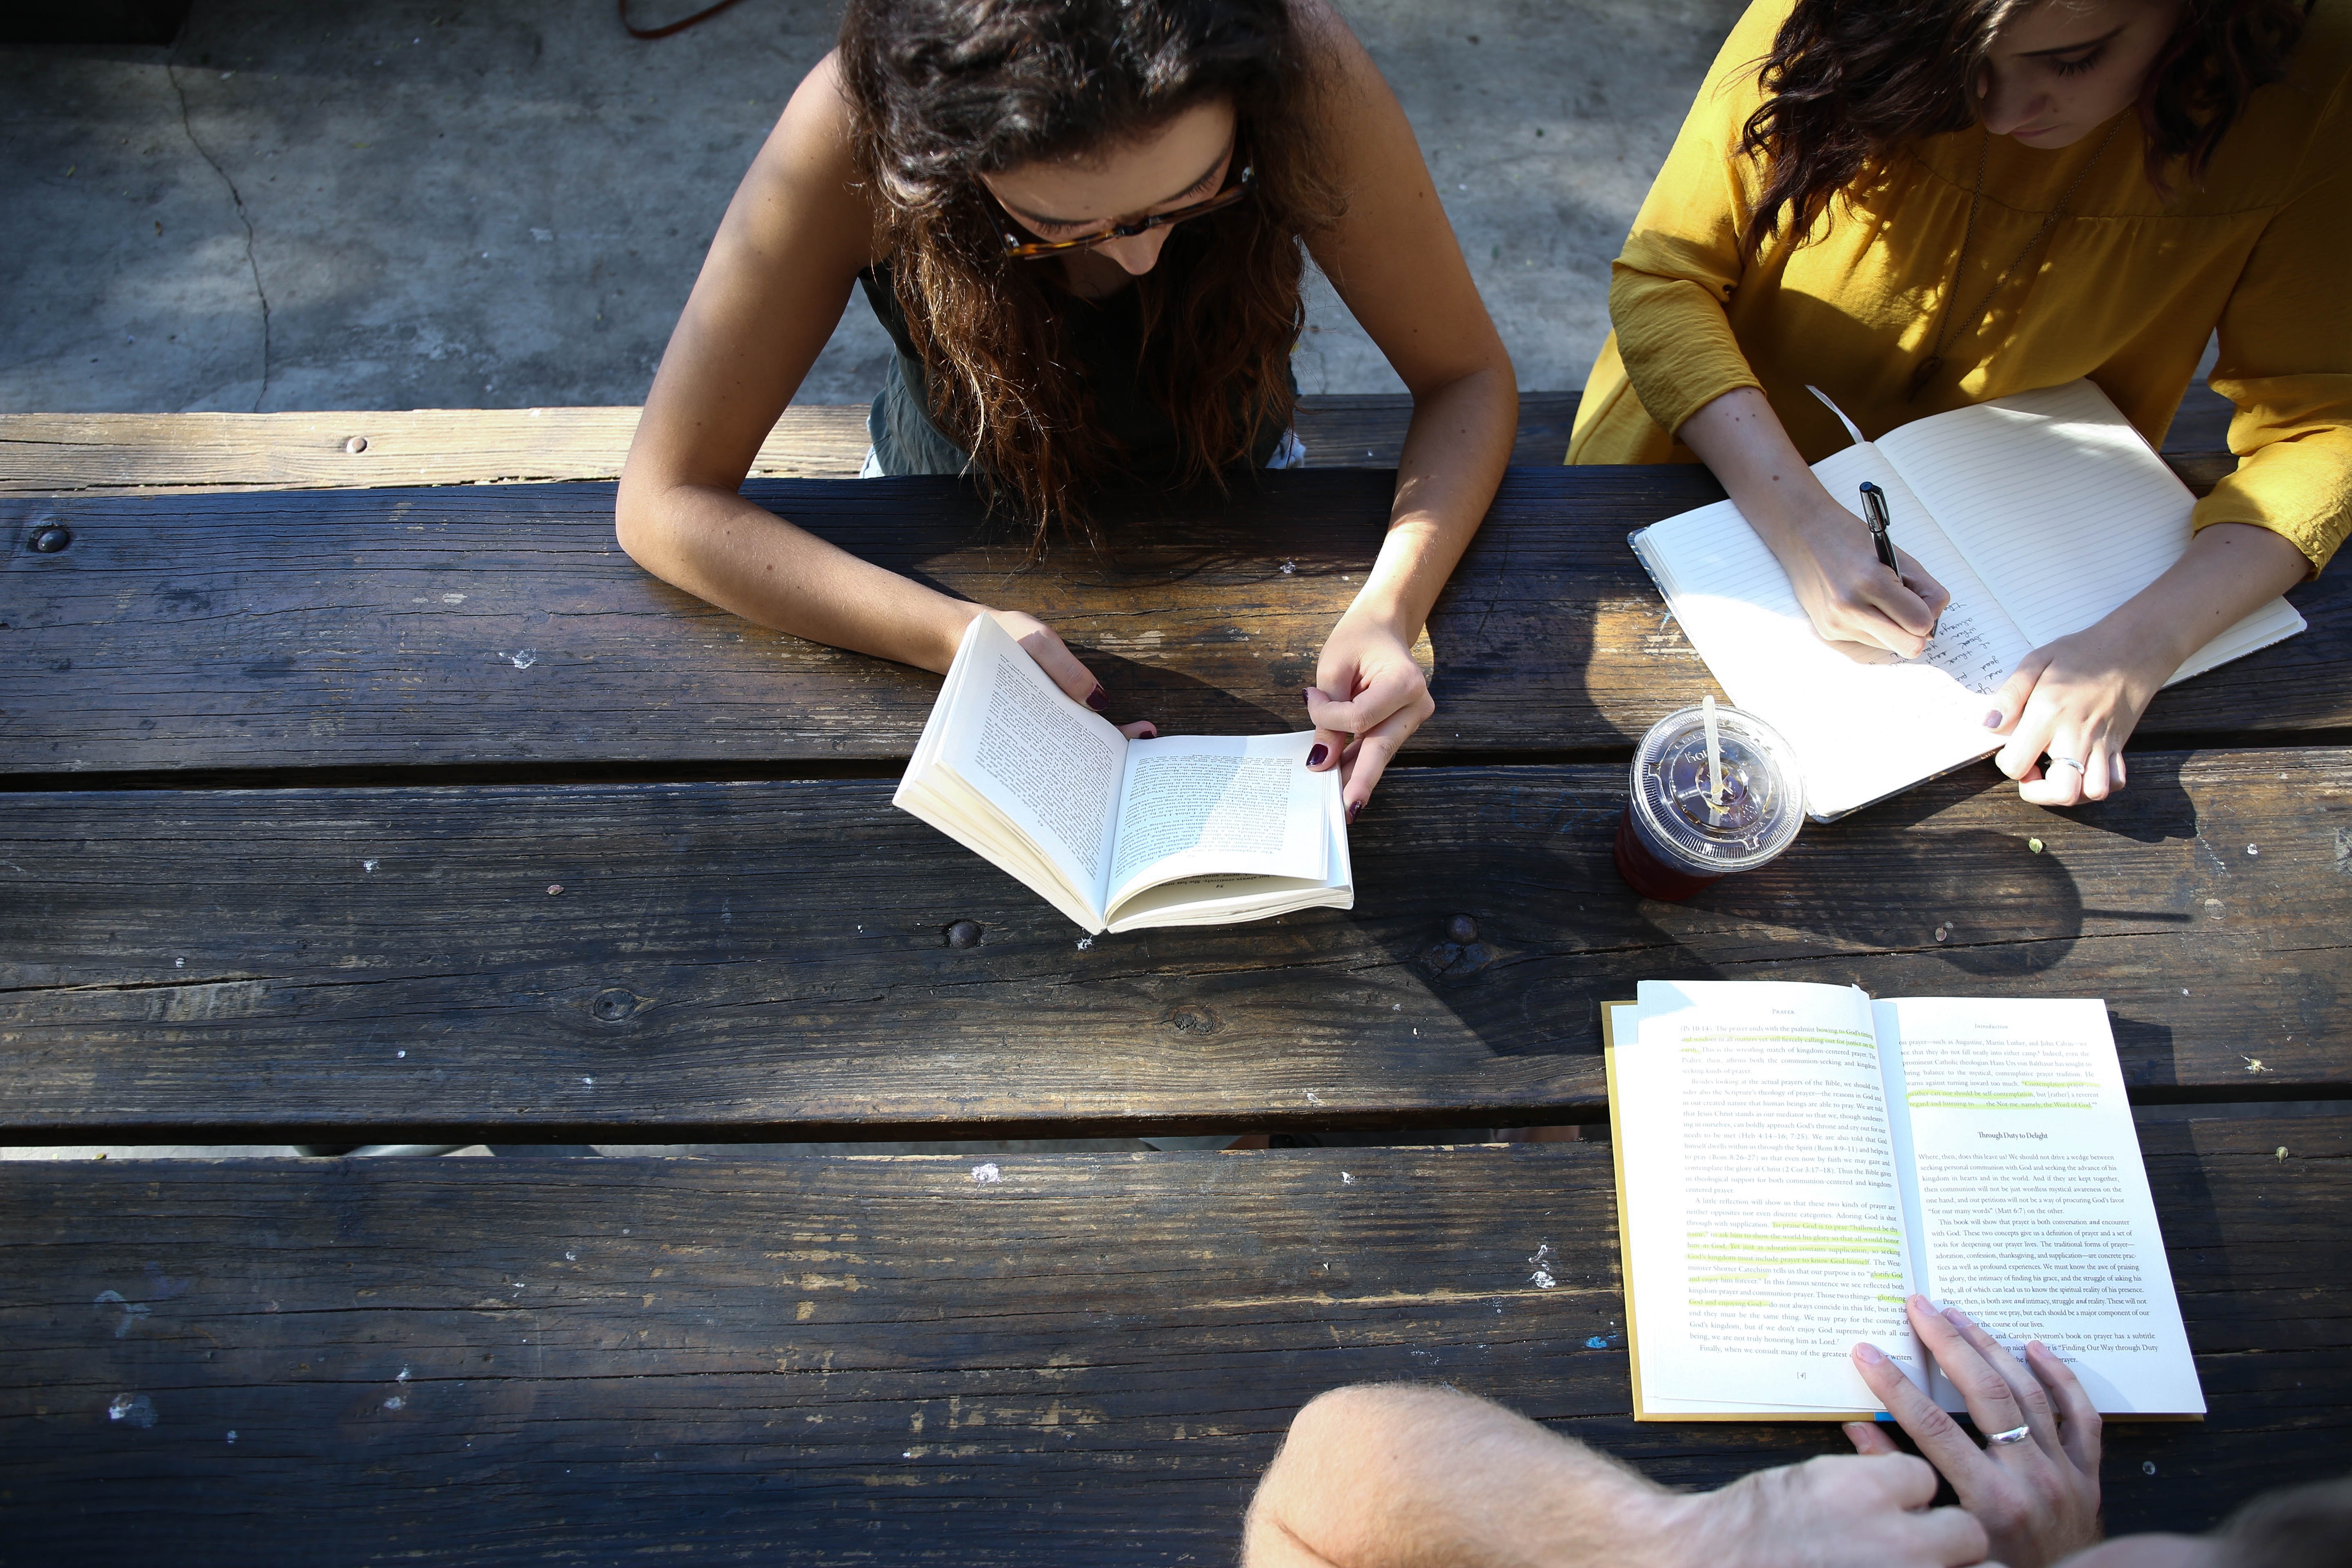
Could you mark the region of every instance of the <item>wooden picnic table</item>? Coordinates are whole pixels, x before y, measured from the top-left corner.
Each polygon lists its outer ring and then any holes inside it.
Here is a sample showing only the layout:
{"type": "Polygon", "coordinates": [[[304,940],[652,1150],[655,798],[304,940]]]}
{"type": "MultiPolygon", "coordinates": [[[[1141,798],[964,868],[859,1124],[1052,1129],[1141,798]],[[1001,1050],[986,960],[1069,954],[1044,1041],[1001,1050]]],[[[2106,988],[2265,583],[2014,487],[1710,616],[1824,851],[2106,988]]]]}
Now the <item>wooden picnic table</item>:
{"type": "MultiPolygon", "coordinates": [[[[1602,1120],[1596,1008],[1649,976],[1818,978],[1891,994],[2101,995],[2108,1001],[2212,1418],[2115,1430],[2106,1478],[2113,1528],[2203,1527],[2255,1489],[2342,1468],[2352,1329],[2342,1312],[2352,1075],[2341,1063],[2352,913],[2352,619],[2340,574],[2294,591],[2311,632],[2159,696],[2141,729],[2127,793],[2063,814],[2025,806],[1982,765],[1806,835],[1781,862],[1675,906],[1634,899],[1607,858],[1632,738],[1707,681],[1622,542],[1628,530],[1720,495],[1699,471],[1516,467],[1428,630],[1438,710],[1354,829],[1358,907],[1235,927],[1094,938],[887,801],[937,679],[755,629],[648,580],[613,544],[608,482],[240,490],[235,474],[311,484],[250,426],[181,488],[111,493],[176,471],[133,439],[84,421],[76,451],[0,473],[0,1142],[649,1143],[1448,1130],[1602,1120]]],[[[819,1560],[1227,1562],[1248,1488],[1299,1403],[1341,1381],[1432,1376],[1502,1398],[1686,1485],[1835,1447],[1830,1429],[1632,1424],[1606,1143],[946,1156],[0,1163],[0,1531],[46,1561],[167,1539],[179,1559],[528,1562],[642,1552],[819,1560]]],[[[1339,468],[1279,475],[1221,505],[1130,499],[1106,510],[1104,542],[1028,565],[954,481],[753,479],[746,493],[795,521],[953,592],[1045,615],[1107,682],[1117,711],[1173,731],[1290,728],[1319,642],[1377,547],[1391,476],[1339,468]]],[[[1394,457],[1395,405],[1306,414],[1310,451],[1394,457]]],[[[297,458],[357,416],[306,416],[297,458]]],[[[63,439],[0,423],[0,454],[63,439]]],[[[2192,479],[2227,461],[2209,449],[2169,453],[2192,479]]],[[[378,415],[372,449],[425,438],[378,415]]]]}

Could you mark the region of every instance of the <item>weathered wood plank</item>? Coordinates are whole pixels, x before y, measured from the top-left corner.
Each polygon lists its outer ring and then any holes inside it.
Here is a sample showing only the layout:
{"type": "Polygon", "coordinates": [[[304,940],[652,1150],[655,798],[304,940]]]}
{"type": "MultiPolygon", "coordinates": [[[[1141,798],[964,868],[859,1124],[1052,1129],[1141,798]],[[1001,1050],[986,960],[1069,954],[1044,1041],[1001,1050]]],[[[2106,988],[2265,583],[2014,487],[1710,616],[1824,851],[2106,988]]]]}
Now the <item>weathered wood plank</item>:
{"type": "Polygon", "coordinates": [[[2141,1099],[2275,1098],[2351,1092],[2352,751],[2144,753],[2125,795],[2068,815],[2031,808],[1981,768],[1804,837],[1780,863],[1676,907],[1635,900],[1608,858],[1623,776],[1610,765],[1400,770],[1353,831],[1359,907],[1255,924],[1078,939],[1076,930],[995,868],[887,805],[887,781],[17,795],[0,837],[0,1126],[13,1142],[645,1141],[648,1137],[1010,1136],[1361,1126],[1484,1126],[1591,1119],[1604,1102],[1595,1008],[1648,977],[1773,977],[1859,984],[1877,994],[2094,995],[2109,1002],[2128,1079],[2141,1099]],[[978,947],[948,948],[943,928],[961,919],[982,925],[978,947]],[[1457,913],[1479,927],[1466,950],[1445,935],[1457,913]]]}
{"type": "MultiPolygon", "coordinates": [[[[975,1182],[971,1159],[813,1157],[781,1162],[514,1161],[0,1166],[0,1530],[28,1562],[100,1562],[165,1539],[174,1563],[664,1561],[1229,1563],[1245,1496],[1299,1405],[1346,1381],[1438,1379],[1508,1403],[1683,1487],[1842,1447],[1834,1426],[1633,1424],[1606,1145],[1508,1148],[1307,1150],[1244,1154],[999,1157],[997,1182],[975,1182]],[[1553,1289],[1534,1286],[1528,1259],[1547,1243],[1553,1289]]],[[[2352,1421],[2337,1394],[2352,1366],[2341,1218],[2352,1190],[2352,1121],[2300,1117],[2150,1125],[2142,1141],[2211,1416],[2205,1423],[2111,1426],[2105,1479],[2110,1529],[2203,1528],[2255,1490],[2339,1472],[2352,1421]]]]}
{"type": "MultiPolygon", "coordinates": [[[[634,406],[518,409],[233,414],[0,414],[0,494],[52,494],[149,489],[201,489],[341,488],[610,479],[618,476],[641,411],[634,406]]],[[[1412,408],[1408,395],[1302,396],[1295,421],[1311,467],[1396,467],[1412,408]]],[[[752,463],[752,478],[854,478],[867,447],[865,405],[801,405],[787,410],[752,463]]],[[[2202,387],[2192,387],[2165,444],[2166,457],[2200,495],[2235,465],[2225,442],[2231,405],[2202,387]]],[[[1514,463],[1549,466],[1563,460],[1580,394],[1522,390],[1514,463]]]]}
{"type": "MultiPolygon", "coordinates": [[[[616,479],[641,415],[635,405],[515,409],[148,414],[0,414],[0,494],[47,494],[127,489],[326,489],[616,479]]],[[[750,470],[753,477],[856,478],[869,445],[863,405],[800,405],[784,412],[750,470]]]]}
{"type": "MultiPolygon", "coordinates": [[[[618,477],[642,411],[634,406],[385,412],[0,415],[0,494],[95,493],[158,489],[183,490],[330,489],[607,479],[618,477]]],[[[1409,396],[1309,396],[1300,399],[1296,422],[1310,467],[1396,467],[1412,408],[1409,396]]],[[[856,478],[869,445],[865,405],[794,405],[780,419],[751,467],[751,478],[856,478]]],[[[1558,465],[1564,454],[1579,394],[1523,392],[1517,462],[1558,465]]]]}
{"type": "MultiPolygon", "coordinates": [[[[639,418],[636,406],[517,409],[241,414],[0,414],[0,494],[95,493],[156,489],[184,490],[350,488],[614,479],[618,476],[639,418]]],[[[1306,395],[1295,419],[1310,467],[1396,467],[1412,409],[1409,396],[1398,395],[1306,395]]],[[[788,408],[753,461],[751,478],[856,478],[868,446],[865,405],[802,405],[788,408]]],[[[1516,462],[1555,466],[1562,460],[1579,397],[1577,393],[1523,392],[1516,462]]]]}
{"type": "MultiPolygon", "coordinates": [[[[0,501],[0,613],[11,658],[0,663],[0,770],[16,773],[509,763],[701,763],[904,758],[937,691],[933,676],[765,631],[673,590],[640,572],[613,542],[610,486],[549,486],[0,501]],[[74,531],[69,548],[36,553],[27,540],[52,522],[74,531]]],[[[1322,639],[1361,584],[1388,515],[1391,476],[1360,470],[1277,474],[1229,505],[1140,500],[1119,506],[1102,551],[1070,545],[1031,572],[1016,542],[991,539],[969,495],[950,479],[755,484],[755,499],[862,555],[971,598],[1034,610],[1056,625],[1104,679],[1118,718],[1152,717],[1169,732],[1263,731],[1297,725],[1322,639]]],[[[1484,756],[1617,749],[1704,688],[1704,670],[1623,542],[1629,530],[1720,495],[1696,468],[1515,468],[1430,625],[1439,715],[1413,742],[1423,752],[1484,756]]],[[[2291,735],[2352,727],[2352,576],[2337,572],[2294,592],[2313,631],[2158,696],[2140,736],[2291,735]]]]}

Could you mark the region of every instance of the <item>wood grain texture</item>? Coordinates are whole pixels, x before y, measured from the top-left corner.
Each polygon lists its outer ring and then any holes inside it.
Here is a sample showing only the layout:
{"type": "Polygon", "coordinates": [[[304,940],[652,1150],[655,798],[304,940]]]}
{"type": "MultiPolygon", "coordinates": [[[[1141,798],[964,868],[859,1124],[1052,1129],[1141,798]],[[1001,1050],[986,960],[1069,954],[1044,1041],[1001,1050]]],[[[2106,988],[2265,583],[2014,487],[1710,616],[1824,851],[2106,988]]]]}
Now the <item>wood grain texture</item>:
{"type": "MultiPolygon", "coordinates": [[[[541,486],[0,501],[0,616],[11,658],[0,662],[0,773],[590,763],[736,765],[905,758],[938,689],[935,676],[762,630],[649,578],[614,542],[611,486],[541,486]],[[37,554],[26,541],[50,522],[74,531],[67,550],[37,554]]],[[[1362,583],[1389,515],[1391,475],[1357,470],[1275,474],[1228,505],[1137,500],[1112,508],[1103,549],[1069,546],[1031,571],[1017,542],[991,537],[971,496],[951,480],[771,481],[750,487],[754,499],[859,554],[972,600],[1032,610],[1056,626],[1108,687],[1116,718],[1153,718],[1166,733],[1263,731],[1298,726],[1322,640],[1362,583]]],[[[1412,742],[1420,752],[1464,756],[1619,753],[1655,719],[1706,689],[1705,671],[1624,542],[1630,530],[1720,496],[1696,468],[1514,468],[1429,625],[1438,714],[1412,742]]],[[[2336,572],[2294,592],[2313,630],[2158,696],[2139,738],[2291,735],[2352,728],[2352,577],[2336,572]]]]}
{"type": "MultiPolygon", "coordinates": [[[[0,414],[0,494],[46,494],[142,489],[325,489],[616,479],[642,412],[631,405],[518,409],[147,414],[0,414]]],[[[869,445],[863,405],[803,405],[787,409],[764,443],[751,470],[753,477],[856,478],[869,445]]]]}
{"type": "MultiPolygon", "coordinates": [[[[616,479],[641,412],[636,407],[552,407],[527,409],[230,414],[0,414],[0,494],[98,493],[146,489],[200,489],[343,488],[616,479]]],[[[1412,409],[1406,395],[1301,396],[1295,421],[1310,467],[1396,467],[1412,409]]],[[[866,406],[798,405],[785,411],[752,464],[753,477],[855,478],[867,451],[866,406]]],[[[2200,495],[2235,466],[2225,439],[2232,405],[2200,385],[2190,389],[2164,446],[2167,458],[2200,495]]],[[[1552,467],[1563,460],[1580,394],[1522,390],[1514,463],[1552,467]]]]}
{"type": "MultiPolygon", "coordinates": [[[[635,407],[552,407],[523,409],[253,414],[0,414],[0,494],[104,493],[148,489],[191,491],[372,488],[617,479],[642,411],[635,407]]],[[[1311,467],[1396,467],[1412,412],[1411,398],[1401,395],[1302,396],[1295,423],[1311,467]]],[[[768,437],[749,472],[751,478],[855,479],[869,448],[866,405],[803,405],[789,408],[768,437]]],[[[1515,462],[1558,465],[1565,452],[1579,394],[1524,392],[1515,462]]]]}
{"type": "Polygon", "coordinates": [[[644,1142],[650,1138],[955,1137],[1516,1124],[1596,1119],[1604,1103],[1596,1008],[1647,978],[1782,978],[1858,984],[1878,995],[2103,996],[2110,1006],[2127,1080],[2141,1100],[2351,1094],[2352,752],[2143,753],[2124,796],[2063,816],[2027,806],[1981,768],[1803,837],[1781,861],[1675,906],[1636,900],[1609,861],[1623,775],[1609,765],[1401,770],[1352,832],[1359,906],[1259,923],[1092,938],[987,863],[888,805],[887,781],[17,795],[0,837],[0,1142],[644,1142]],[[949,948],[943,928],[963,919],[983,927],[978,947],[949,948]],[[1477,922],[1466,946],[1446,935],[1454,914],[1477,922]]]}
{"type": "MultiPolygon", "coordinates": [[[[1297,1151],[1240,1154],[1000,1156],[997,1182],[975,1182],[970,1157],[814,1157],[770,1163],[536,1160],[0,1166],[0,1531],[26,1562],[104,1562],[163,1545],[173,1563],[683,1562],[1230,1563],[1245,1498],[1297,1408],[1327,1387],[1365,1380],[1440,1380],[1505,1402],[1681,1488],[1843,1447],[1834,1426],[1632,1423],[1607,1145],[1297,1151]],[[1548,1244],[1552,1289],[1534,1285],[1528,1260],[1548,1244]]],[[[2305,1117],[2145,1127],[2146,1160],[2211,1417],[2109,1427],[2104,1483],[2110,1529],[2203,1528],[2256,1490],[2339,1473],[2352,1424],[2338,1391],[2352,1365],[2341,1217],[2352,1197],[2352,1122],[2305,1117]]]]}

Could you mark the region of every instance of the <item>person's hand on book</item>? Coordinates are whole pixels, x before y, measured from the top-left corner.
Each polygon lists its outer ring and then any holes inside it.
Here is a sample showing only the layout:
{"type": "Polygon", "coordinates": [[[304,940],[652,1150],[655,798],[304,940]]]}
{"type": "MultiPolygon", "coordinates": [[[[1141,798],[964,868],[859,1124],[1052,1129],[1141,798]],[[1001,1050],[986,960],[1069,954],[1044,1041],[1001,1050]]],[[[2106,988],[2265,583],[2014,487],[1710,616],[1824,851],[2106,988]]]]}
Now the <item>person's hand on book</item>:
{"type": "MultiPolygon", "coordinates": [[[[1099,713],[1108,706],[1105,689],[1084,664],[1073,655],[1053,629],[1035,617],[1021,611],[991,610],[985,611],[1012,636],[1063,692],[1099,713]]],[[[1119,726],[1121,732],[1130,740],[1157,737],[1156,725],[1146,720],[1119,726]]]]}
{"type": "Polygon", "coordinates": [[[1308,715],[1317,733],[1308,766],[1315,771],[1341,768],[1342,797],[1348,819],[1352,823],[1398,749],[1435,710],[1426,680],[1412,656],[1412,640],[1375,616],[1351,609],[1333,630],[1318,658],[1316,686],[1303,690],[1308,715]]]}
{"type": "MultiPolygon", "coordinates": [[[[1916,1331],[1961,1395],[1979,1431],[1988,1434],[2026,1433],[2021,1439],[1981,1447],[1874,1346],[1857,1346],[1853,1357],[1862,1377],[1928,1460],[1950,1481],[1960,1503],[1983,1527],[1990,1540],[1990,1557],[2009,1568],[2042,1568],[2099,1541],[2101,1419],[2081,1384],[2056,1355],[2037,1341],[2029,1344],[2023,1364],[1957,1308],[1940,1313],[1922,1297],[1912,1297],[1907,1310],[1916,1331]]],[[[1900,1450],[1876,1423],[1856,1422],[1844,1430],[1863,1456],[1895,1456],[1900,1450]]]]}
{"type": "Polygon", "coordinates": [[[1898,544],[1895,550],[1902,567],[1900,582],[1880,563],[1863,521],[1822,490],[1815,512],[1795,526],[1765,535],[1818,634],[1850,657],[1866,662],[1881,661],[1890,653],[1904,658],[1917,658],[1950,599],[1949,592],[1898,544]]]}
{"type": "Polygon", "coordinates": [[[2067,806],[2105,798],[2127,782],[2123,747],[2155,693],[2179,663],[2168,645],[2150,649],[2112,626],[2114,616],[2080,633],[2058,639],[2028,654],[1995,695],[1985,723],[2008,739],[1993,760],[2004,774],[2018,782],[2021,799],[2048,806],[2067,806]]]}

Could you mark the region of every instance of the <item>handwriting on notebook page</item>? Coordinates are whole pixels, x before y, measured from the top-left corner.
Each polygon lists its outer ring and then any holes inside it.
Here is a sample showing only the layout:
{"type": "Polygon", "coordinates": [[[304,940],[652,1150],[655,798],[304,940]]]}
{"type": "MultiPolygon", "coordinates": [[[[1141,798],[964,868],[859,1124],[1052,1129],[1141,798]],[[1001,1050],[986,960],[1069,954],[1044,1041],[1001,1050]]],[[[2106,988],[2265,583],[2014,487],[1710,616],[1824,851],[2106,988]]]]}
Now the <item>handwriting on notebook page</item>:
{"type": "Polygon", "coordinates": [[[1910,662],[1934,667],[1973,692],[1989,696],[1998,689],[2010,673],[2010,664],[1994,633],[1956,605],[1946,611],[1932,639],[1920,656],[1910,662]]]}

